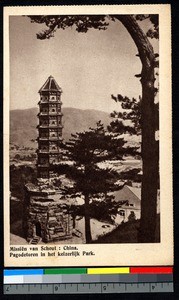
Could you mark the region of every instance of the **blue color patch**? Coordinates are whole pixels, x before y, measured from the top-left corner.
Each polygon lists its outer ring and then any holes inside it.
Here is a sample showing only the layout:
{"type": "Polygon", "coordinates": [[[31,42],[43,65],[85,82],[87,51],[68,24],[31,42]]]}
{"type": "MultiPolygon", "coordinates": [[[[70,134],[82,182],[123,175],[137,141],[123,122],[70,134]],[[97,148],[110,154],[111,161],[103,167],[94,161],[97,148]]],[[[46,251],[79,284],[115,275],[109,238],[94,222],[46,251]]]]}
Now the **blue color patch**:
{"type": "Polygon", "coordinates": [[[42,269],[5,269],[4,272],[4,276],[8,276],[21,275],[42,275],[44,274],[44,270],[42,269]]]}

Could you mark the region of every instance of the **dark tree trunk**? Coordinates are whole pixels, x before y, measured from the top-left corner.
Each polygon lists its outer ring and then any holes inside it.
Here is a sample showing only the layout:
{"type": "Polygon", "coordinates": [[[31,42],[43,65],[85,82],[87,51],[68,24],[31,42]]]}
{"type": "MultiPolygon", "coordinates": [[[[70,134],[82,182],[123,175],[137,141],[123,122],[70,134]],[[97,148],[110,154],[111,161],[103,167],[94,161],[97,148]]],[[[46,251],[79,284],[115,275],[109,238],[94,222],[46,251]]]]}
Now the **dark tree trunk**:
{"type": "Polygon", "coordinates": [[[157,198],[158,176],[158,162],[157,143],[155,139],[155,126],[154,117],[155,113],[154,96],[154,72],[146,69],[141,81],[142,85],[142,150],[143,170],[142,183],[141,200],[142,198],[141,207],[141,219],[139,235],[139,242],[155,242],[156,221],[157,213],[157,198]]]}
{"type": "Polygon", "coordinates": [[[87,244],[91,243],[92,239],[91,232],[90,222],[89,211],[89,196],[87,195],[85,195],[85,232],[86,242],[87,244]]]}
{"type": "Polygon", "coordinates": [[[73,225],[73,229],[77,228],[76,227],[76,215],[74,214],[72,215],[73,225]]]}
{"type": "Polygon", "coordinates": [[[141,218],[139,234],[138,239],[139,242],[155,242],[156,221],[157,199],[157,192],[158,170],[158,162],[157,143],[155,140],[155,115],[154,92],[154,64],[155,56],[151,45],[147,37],[143,32],[136,21],[132,16],[123,16],[117,16],[117,19],[125,26],[135,43],[137,47],[142,64],[141,82],[142,86],[142,148],[141,152],[142,156],[143,164],[142,189],[141,194],[141,218]]]}

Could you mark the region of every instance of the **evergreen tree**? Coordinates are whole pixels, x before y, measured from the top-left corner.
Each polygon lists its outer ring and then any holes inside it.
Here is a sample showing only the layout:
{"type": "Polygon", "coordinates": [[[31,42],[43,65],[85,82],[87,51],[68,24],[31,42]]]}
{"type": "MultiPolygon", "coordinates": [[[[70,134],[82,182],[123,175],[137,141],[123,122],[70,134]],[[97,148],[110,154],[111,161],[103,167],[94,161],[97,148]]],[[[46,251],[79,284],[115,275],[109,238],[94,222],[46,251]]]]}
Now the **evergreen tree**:
{"type": "Polygon", "coordinates": [[[131,99],[127,97],[123,97],[122,95],[118,94],[117,96],[111,95],[112,99],[116,102],[120,102],[121,108],[119,112],[113,111],[110,115],[113,120],[108,127],[108,131],[121,134],[140,135],[141,135],[141,98],[140,96],[138,101],[134,98],[131,99]]]}
{"type": "MultiPolygon", "coordinates": [[[[142,135],[142,130],[143,126],[142,122],[144,122],[142,115],[142,99],[140,96],[138,100],[134,98],[131,99],[127,97],[123,97],[122,95],[118,94],[117,96],[111,95],[112,99],[120,104],[121,110],[118,112],[115,111],[110,114],[113,120],[108,127],[109,132],[118,133],[119,135],[123,134],[127,134],[132,135],[136,137],[142,135]]],[[[141,200],[141,223],[139,233],[139,241],[141,241],[141,231],[147,220],[148,226],[149,224],[155,233],[157,214],[157,203],[154,197],[151,201],[152,211],[148,212],[150,206],[145,204],[147,203],[141,200]]],[[[159,141],[156,137],[152,155],[155,157],[156,163],[156,169],[153,181],[156,189],[160,187],[159,178],[159,141]]],[[[154,103],[153,112],[153,126],[155,130],[155,134],[159,129],[159,102],[154,103]]],[[[139,176],[135,173],[140,170],[135,170],[124,171],[119,175],[124,179],[132,179],[130,175],[134,176],[138,182],[139,176]]],[[[142,186],[145,185],[146,178],[142,174],[142,186]]],[[[141,154],[142,161],[146,160],[145,159],[144,152],[143,150],[141,154]]],[[[154,92],[156,93],[158,92],[157,87],[154,92]]],[[[145,165],[143,162],[143,173],[145,165]]],[[[144,146],[142,143],[142,151],[144,146]]],[[[142,190],[142,196],[143,194],[143,188],[142,190]]]]}
{"type": "Polygon", "coordinates": [[[129,153],[136,151],[136,147],[132,148],[125,147],[125,140],[113,134],[109,134],[104,128],[100,121],[97,124],[96,128],[91,128],[87,131],[79,133],[73,134],[69,142],[67,142],[65,147],[66,151],[66,155],[73,163],[66,168],[66,173],[68,177],[73,183],[72,187],[66,186],[63,191],[65,195],[72,198],[83,195],[85,204],[84,206],[86,243],[90,243],[92,239],[90,225],[90,203],[95,199],[99,198],[105,200],[110,212],[112,208],[109,204],[109,200],[108,193],[120,189],[120,186],[116,182],[119,176],[118,173],[110,168],[105,167],[105,163],[107,160],[118,159],[122,159],[124,154],[129,151],[129,153]]]}
{"type": "MultiPolygon", "coordinates": [[[[142,104],[142,97],[141,99],[140,95],[138,100],[134,98],[130,99],[129,97],[118,94],[117,96],[111,95],[111,97],[114,101],[119,103],[121,108],[119,112],[113,111],[110,115],[112,119],[113,117],[113,120],[108,127],[108,131],[121,134],[126,134],[135,135],[137,136],[142,134],[142,110],[141,112],[142,104]]],[[[159,130],[159,103],[157,102],[158,103],[154,103],[154,109],[153,122],[155,127],[155,131],[159,130]]],[[[158,90],[156,87],[156,92],[157,94],[158,90]]]]}

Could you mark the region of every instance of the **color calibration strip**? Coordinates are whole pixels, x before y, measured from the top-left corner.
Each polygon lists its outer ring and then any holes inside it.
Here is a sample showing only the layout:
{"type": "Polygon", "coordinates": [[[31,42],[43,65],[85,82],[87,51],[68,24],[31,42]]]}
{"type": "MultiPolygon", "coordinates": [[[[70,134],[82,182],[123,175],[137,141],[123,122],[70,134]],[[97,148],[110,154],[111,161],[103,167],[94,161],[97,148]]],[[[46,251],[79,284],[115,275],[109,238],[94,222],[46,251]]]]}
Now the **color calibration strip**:
{"type": "Polygon", "coordinates": [[[107,268],[56,268],[34,269],[4,269],[4,294],[78,294],[115,293],[152,293],[161,292],[159,293],[173,292],[173,267],[116,267],[114,268],[111,267],[107,268]]]}
{"type": "Polygon", "coordinates": [[[56,268],[34,269],[4,269],[4,284],[21,284],[26,283],[30,284],[37,283],[79,283],[96,282],[94,283],[103,282],[119,282],[123,283],[130,282],[169,282],[173,282],[173,267],[116,267],[114,268],[110,267],[108,268],[56,268]]]}

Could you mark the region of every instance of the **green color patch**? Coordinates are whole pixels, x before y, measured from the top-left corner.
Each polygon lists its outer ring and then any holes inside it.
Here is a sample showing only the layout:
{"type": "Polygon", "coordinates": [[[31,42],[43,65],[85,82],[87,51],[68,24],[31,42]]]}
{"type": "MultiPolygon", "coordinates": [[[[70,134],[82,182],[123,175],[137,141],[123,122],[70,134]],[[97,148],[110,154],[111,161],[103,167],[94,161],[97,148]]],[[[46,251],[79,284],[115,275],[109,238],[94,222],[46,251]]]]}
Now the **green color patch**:
{"type": "Polygon", "coordinates": [[[45,275],[50,274],[87,274],[87,269],[85,268],[61,268],[55,269],[56,268],[52,269],[44,269],[44,273],[45,275]]]}

